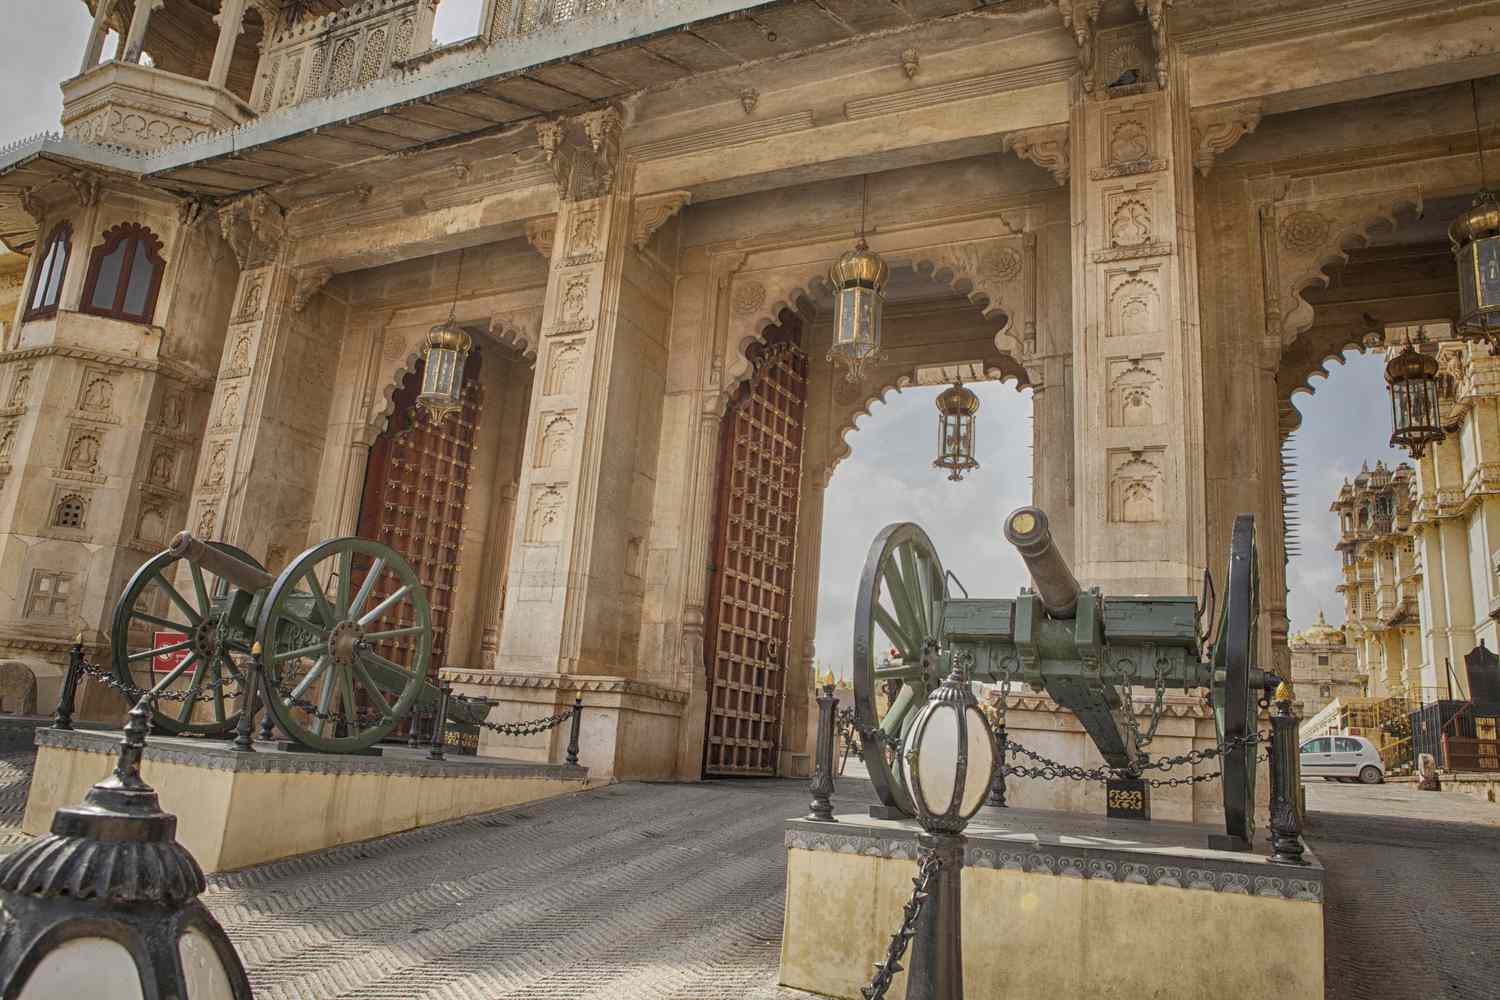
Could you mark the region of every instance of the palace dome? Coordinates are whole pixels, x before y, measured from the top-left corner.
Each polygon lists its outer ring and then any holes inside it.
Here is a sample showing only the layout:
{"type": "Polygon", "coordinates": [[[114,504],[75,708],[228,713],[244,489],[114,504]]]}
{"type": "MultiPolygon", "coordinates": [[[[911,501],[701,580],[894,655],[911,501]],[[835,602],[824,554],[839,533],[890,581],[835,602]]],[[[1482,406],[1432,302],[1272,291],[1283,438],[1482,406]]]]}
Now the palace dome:
{"type": "Polygon", "coordinates": [[[1295,634],[1292,638],[1291,642],[1300,645],[1346,645],[1346,640],[1342,629],[1331,626],[1327,623],[1323,612],[1320,608],[1315,624],[1295,634]]]}

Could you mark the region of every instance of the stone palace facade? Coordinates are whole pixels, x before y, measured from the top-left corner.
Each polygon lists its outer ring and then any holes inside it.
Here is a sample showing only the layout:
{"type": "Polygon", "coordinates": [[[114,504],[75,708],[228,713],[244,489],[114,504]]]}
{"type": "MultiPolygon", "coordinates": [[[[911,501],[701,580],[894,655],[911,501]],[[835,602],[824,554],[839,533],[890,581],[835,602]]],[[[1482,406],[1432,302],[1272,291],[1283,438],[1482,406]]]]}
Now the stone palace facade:
{"type": "MultiPolygon", "coordinates": [[[[434,0],[94,0],[78,75],[64,82],[63,130],[0,149],[0,239],[31,259],[0,367],[0,656],[25,662],[51,690],[74,635],[102,650],[114,600],[135,567],[180,529],[236,544],[274,571],[312,541],[355,532],[388,539],[415,562],[433,594],[443,676],[501,702],[494,719],[531,718],[583,697],[587,766],[617,776],[795,773],[804,763],[824,492],[856,418],[887,391],[951,369],[1014,382],[1034,398],[1034,486],[1081,581],[1120,593],[1198,593],[1206,568],[1221,580],[1234,515],[1258,516],[1261,647],[1287,669],[1281,444],[1298,420],[1289,400],[1331,357],[1378,342],[1386,328],[1452,317],[1457,283],[1444,230],[1482,183],[1473,145],[1500,121],[1498,0],[778,0],[488,0],[478,37],[434,48],[434,0]],[[862,235],[890,266],[883,355],[856,384],[832,369],[829,266],[862,235]],[[477,341],[462,414],[435,431],[409,422],[425,332],[452,313],[477,341]]],[[[558,755],[541,736],[517,739],[506,754],[558,755]]]]}

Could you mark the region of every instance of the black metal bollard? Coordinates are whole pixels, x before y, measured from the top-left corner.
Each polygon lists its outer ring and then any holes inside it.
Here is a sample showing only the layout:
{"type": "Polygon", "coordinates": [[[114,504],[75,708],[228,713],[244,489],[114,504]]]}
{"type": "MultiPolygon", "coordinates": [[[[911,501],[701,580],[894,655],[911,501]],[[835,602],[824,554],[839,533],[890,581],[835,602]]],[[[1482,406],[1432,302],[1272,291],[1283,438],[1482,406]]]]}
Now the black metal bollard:
{"type": "Polygon", "coordinates": [[[428,757],[433,760],[445,760],[446,721],[447,711],[451,688],[449,684],[443,684],[439,690],[438,704],[433,723],[431,739],[431,747],[428,757]]]}
{"type": "Polygon", "coordinates": [[[566,750],[565,763],[570,766],[579,766],[579,745],[581,729],[581,715],[583,706],[581,695],[575,697],[570,725],[570,739],[566,750]]]}
{"type": "Polygon", "coordinates": [[[1298,719],[1292,712],[1292,693],[1290,687],[1284,683],[1278,686],[1275,695],[1276,712],[1271,717],[1273,729],[1270,753],[1271,785],[1270,819],[1272,860],[1287,864],[1304,865],[1308,862],[1303,858],[1305,848],[1301,840],[1301,817],[1298,805],[1299,775],[1298,719]]]}
{"type": "Polygon", "coordinates": [[[822,686],[822,694],[816,698],[819,713],[815,749],[815,764],[810,787],[812,798],[807,819],[822,822],[836,822],[831,803],[831,796],[834,790],[833,765],[835,731],[834,716],[839,700],[834,696],[835,688],[831,684],[822,686]]]}
{"type": "Polygon", "coordinates": [[[257,641],[252,647],[252,659],[245,672],[241,681],[243,689],[241,708],[235,739],[231,744],[230,749],[236,752],[251,753],[256,752],[253,743],[253,733],[255,725],[255,714],[263,676],[259,666],[260,645],[257,641]]]}
{"type": "Polygon", "coordinates": [[[79,634],[70,650],[68,667],[61,687],[58,704],[55,711],[53,728],[60,730],[72,730],[72,719],[75,708],[77,687],[82,674],[83,662],[82,634],[79,634]]]}
{"type": "Polygon", "coordinates": [[[407,746],[411,749],[417,749],[423,744],[420,735],[420,721],[423,714],[414,707],[410,717],[407,746]]]}
{"type": "Polygon", "coordinates": [[[1008,739],[1005,725],[1001,724],[994,729],[996,752],[996,767],[986,805],[1002,808],[1007,808],[1006,768],[1007,764],[1008,739]]]}
{"type": "Polygon", "coordinates": [[[962,921],[961,887],[965,840],[961,835],[938,834],[923,832],[917,838],[921,853],[918,858],[933,854],[942,864],[928,888],[928,895],[914,929],[907,983],[907,1000],[963,1000],[962,921]]]}
{"type": "Polygon", "coordinates": [[[273,715],[269,708],[269,700],[268,702],[261,721],[258,735],[260,740],[267,743],[273,739],[275,730],[275,725],[273,715]]]}

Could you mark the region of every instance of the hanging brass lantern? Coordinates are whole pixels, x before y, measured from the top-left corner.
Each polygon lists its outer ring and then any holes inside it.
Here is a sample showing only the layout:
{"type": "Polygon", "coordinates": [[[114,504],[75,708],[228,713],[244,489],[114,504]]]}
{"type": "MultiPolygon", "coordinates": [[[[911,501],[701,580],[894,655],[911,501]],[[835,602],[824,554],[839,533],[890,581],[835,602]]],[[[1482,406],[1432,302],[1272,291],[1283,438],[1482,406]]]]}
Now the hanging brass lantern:
{"type": "Polygon", "coordinates": [[[979,401],[976,395],[960,383],[956,383],[937,397],[936,403],[940,418],[940,455],[932,464],[936,467],[950,470],[949,481],[962,481],[964,472],[977,468],[979,464],[974,456],[975,428],[975,416],[979,408],[979,401]]]}
{"type": "Polygon", "coordinates": [[[1393,431],[1390,440],[1391,447],[1403,447],[1415,458],[1421,458],[1428,444],[1442,441],[1444,434],[1439,414],[1438,379],[1439,366],[1436,358],[1420,353],[1409,341],[1404,349],[1389,361],[1386,368],[1386,379],[1391,398],[1393,431]]]}
{"type": "Polygon", "coordinates": [[[1467,339],[1481,339],[1494,343],[1500,336],[1500,202],[1492,191],[1480,191],[1472,206],[1451,225],[1449,233],[1458,267],[1460,312],[1455,330],[1467,339]]]}
{"type": "Polygon", "coordinates": [[[426,338],[423,351],[424,369],[421,390],[416,401],[417,405],[429,414],[434,424],[441,424],[449,415],[462,410],[463,375],[469,355],[473,348],[473,339],[450,316],[448,320],[432,328],[426,338]]]}
{"type": "Polygon", "coordinates": [[[865,365],[878,359],[880,355],[884,291],[889,275],[889,268],[885,261],[869,249],[862,236],[852,250],[843,254],[830,270],[830,279],[837,295],[833,342],[826,359],[845,367],[847,381],[858,382],[863,378],[865,365]]]}

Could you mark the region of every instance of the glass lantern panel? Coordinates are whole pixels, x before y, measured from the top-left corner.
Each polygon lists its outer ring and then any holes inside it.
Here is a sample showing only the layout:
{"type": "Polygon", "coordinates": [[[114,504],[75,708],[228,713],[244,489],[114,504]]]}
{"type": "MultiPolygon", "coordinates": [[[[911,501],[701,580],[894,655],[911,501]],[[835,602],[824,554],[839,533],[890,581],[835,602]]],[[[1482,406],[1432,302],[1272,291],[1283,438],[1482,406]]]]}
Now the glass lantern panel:
{"type": "Polygon", "coordinates": [[[927,809],[933,816],[947,813],[954,801],[959,744],[959,719],[957,710],[948,705],[937,705],[930,713],[918,736],[917,775],[927,809]]]}
{"type": "Polygon", "coordinates": [[[1475,262],[1476,256],[1476,244],[1470,244],[1459,251],[1458,260],[1460,303],[1460,313],[1462,317],[1467,318],[1477,311],[1477,294],[1478,274],[1475,262]]]}
{"type": "Polygon", "coordinates": [[[839,327],[836,340],[841,344],[852,344],[856,339],[857,330],[856,321],[858,298],[858,288],[847,288],[840,292],[839,312],[839,327]]]}
{"type": "Polygon", "coordinates": [[[191,928],[179,938],[178,949],[184,972],[186,998],[190,1000],[235,1000],[230,980],[219,956],[208,937],[196,928],[191,928]]]}
{"type": "Polygon", "coordinates": [[[959,815],[968,819],[979,809],[988,793],[991,781],[994,759],[992,742],[989,733],[987,721],[978,708],[969,706],[965,711],[967,755],[967,766],[964,788],[960,802],[959,815]]]}
{"type": "Polygon", "coordinates": [[[121,944],[111,939],[96,937],[81,937],[69,940],[49,951],[36,966],[18,995],[18,1000],[55,1000],[59,997],[117,998],[121,1000],[142,1000],[141,975],[130,952],[121,944]]]}
{"type": "Polygon", "coordinates": [[[1477,253],[1478,275],[1478,306],[1486,311],[1500,306],[1500,237],[1488,237],[1476,241],[1473,245],[1477,253]]]}

